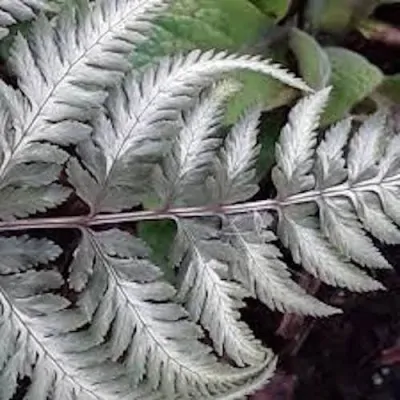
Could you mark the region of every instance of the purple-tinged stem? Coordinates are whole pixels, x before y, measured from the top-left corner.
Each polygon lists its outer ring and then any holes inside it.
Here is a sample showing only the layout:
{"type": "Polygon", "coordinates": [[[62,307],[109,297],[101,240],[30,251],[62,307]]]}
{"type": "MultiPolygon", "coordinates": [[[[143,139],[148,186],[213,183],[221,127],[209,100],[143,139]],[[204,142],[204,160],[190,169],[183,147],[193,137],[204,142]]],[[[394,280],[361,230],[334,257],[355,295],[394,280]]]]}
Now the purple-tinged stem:
{"type": "Polygon", "coordinates": [[[150,210],[83,216],[36,218],[7,221],[0,221],[0,232],[5,231],[11,231],[37,229],[59,229],[84,228],[102,225],[154,220],[182,218],[205,217],[214,216],[220,214],[228,215],[241,214],[249,212],[260,212],[270,210],[277,210],[281,208],[297,204],[313,202],[322,197],[348,197],[357,192],[379,192],[381,184],[397,186],[400,179],[399,174],[393,177],[387,178],[381,181],[378,177],[369,180],[351,185],[347,182],[333,187],[321,190],[312,190],[289,196],[285,200],[272,199],[242,203],[231,205],[217,205],[194,207],[173,208],[158,210],[150,210]]]}

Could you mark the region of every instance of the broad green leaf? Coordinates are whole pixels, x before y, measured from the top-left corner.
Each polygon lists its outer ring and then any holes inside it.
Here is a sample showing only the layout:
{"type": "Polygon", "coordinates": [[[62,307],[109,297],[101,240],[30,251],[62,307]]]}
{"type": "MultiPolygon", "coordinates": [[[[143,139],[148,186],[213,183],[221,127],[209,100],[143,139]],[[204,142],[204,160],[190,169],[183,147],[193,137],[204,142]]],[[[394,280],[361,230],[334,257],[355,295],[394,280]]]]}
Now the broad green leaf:
{"type": "Polygon", "coordinates": [[[331,67],[329,59],[325,51],[313,37],[305,32],[298,29],[293,29],[290,35],[289,44],[297,59],[299,72],[302,78],[313,88],[317,90],[326,86],[330,80],[331,74],[331,67]]]}
{"type": "Polygon", "coordinates": [[[292,0],[248,0],[255,5],[264,13],[268,16],[273,19],[278,20],[282,19],[287,13],[290,7],[292,0]]]}
{"type": "MultiPolygon", "coordinates": [[[[262,12],[258,7],[248,0],[188,0],[176,0],[170,9],[168,14],[159,21],[152,37],[141,45],[133,55],[133,62],[136,67],[140,67],[164,55],[199,48],[204,50],[211,49],[226,50],[234,52],[241,51],[245,52],[251,46],[258,42],[262,33],[274,24],[275,20],[283,13],[288,1],[277,1],[271,2],[271,10],[275,10],[277,16],[273,18],[262,12]]],[[[232,124],[244,110],[255,103],[262,103],[267,109],[279,106],[292,99],[296,92],[271,78],[249,73],[240,73],[240,80],[244,84],[243,91],[233,98],[228,109],[227,121],[232,124]]]]}
{"type": "Polygon", "coordinates": [[[154,58],[178,51],[192,49],[198,47],[207,49],[212,48],[236,51],[246,45],[254,43],[262,31],[273,24],[273,20],[269,18],[247,0],[220,0],[216,2],[212,0],[176,0],[168,12],[158,23],[152,37],[143,43],[134,54],[134,65],[139,66],[150,61],[154,58]]]}
{"type": "Polygon", "coordinates": [[[325,49],[331,63],[332,70],[332,74],[330,83],[333,87],[329,102],[322,119],[322,124],[330,124],[342,118],[359,102],[367,97],[382,83],[384,75],[381,70],[359,54],[343,48],[335,47],[330,47],[325,49]]]}

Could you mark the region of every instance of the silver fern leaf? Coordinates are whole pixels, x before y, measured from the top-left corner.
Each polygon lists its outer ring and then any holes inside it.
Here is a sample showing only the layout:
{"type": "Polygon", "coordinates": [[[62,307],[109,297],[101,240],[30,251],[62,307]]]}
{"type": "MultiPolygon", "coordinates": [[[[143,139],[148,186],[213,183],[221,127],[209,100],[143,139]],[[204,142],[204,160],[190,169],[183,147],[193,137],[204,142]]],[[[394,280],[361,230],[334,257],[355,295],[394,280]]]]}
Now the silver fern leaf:
{"type": "Polygon", "coordinates": [[[62,251],[58,246],[45,239],[31,239],[26,236],[3,238],[0,243],[0,255],[2,259],[0,270],[0,299],[1,304],[0,323],[0,331],[3,342],[0,353],[0,398],[6,400],[12,399],[18,384],[18,379],[25,376],[29,377],[33,380],[24,399],[46,400],[51,393],[53,399],[65,399],[77,395],[82,395],[86,398],[101,399],[110,398],[100,394],[93,396],[94,387],[101,388],[96,383],[96,379],[88,379],[79,372],[87,368],[93,368],[93,372],[101,372],[100,362],[97,368],[91,366],[93,358],[88,352],[86,356],[69,354],[63,348],[64,337],[60,336],[65,328],[73,330],[73,322],[85,323],[82,318],[72,318],[67,309],[71,303],[66,299],[51,292],[60,287],[63,281],[61,275],[54,269],[31,269],[54,260],[62,251]]]}
{"type": "Polygon", "coordinates": [[[215,87],[209,94],[202,96],[198,103],[194,105],[193,109],[183,114],[178,122],[179,132],[176,138],[162,168],[156,170],[157,177],[156,190],[160,192],[159,196],[167,205],[176,204],[176,199],[183,205],[195,204],[198,199],[192,193],[197,191],[209,173],[210,166],[221,144],[221,140],[218,136],[218,129],[221,125],[224,114],[224,106],[229,96],[238,90],[238,86],[231,82],[223,82],[215,87]]]}
{"type": "Polygon", "coordinates": [[[116,361],[122,358],[133,387],[145,381],[155,390],[161,390],[166,398],[195,398],[200,393],[207,399],[238,386],[244,382],[248,384],[266,371],[259,365],[271,366],[272,353],[264,354],[258,361],[257,367],[237,370],[217,361],[209,352],[213,351],[199,341],[203,335],[199,327],[189,320],[187,312],[172,300],[176,289],[160,280],[160,271],[148,261],[148,251],[142,242],[123,231],[115,229],[97,233],[90,231],[83,231],[83,240],[77,250],[72,267],[72,274],[75,278],[82,264],[92,266],[92,272],[86,289],[82,293],[77,303],[91,322],[90,330],[77,333],[74,342],[79,344],[81,351],[87,351],[105,342],[110,359],[116,361]]]}
{"type": "MultiPolygon", "coordinates": [[[[0,398],[6,400],[13,398],[20,378],[29,377],[32,381],[23,399],[40,400],[91,399],[95,400],[130,399],[154,400],[164,399],[166,394],[146,385],[135,384],[134,373],[128,375],[129,368],[124,368],[113,360],[133,331],[128,329],[122,337],[120,329],[108,344],[103,344],[104,326],[110,323],[108,314],[120,306],[107,296],[115,287],[101,277],[101,270],[95,272],[93,286],[82,296],[78,298],[75,307],[64,297],[52,293],[64,283],[61,275],[54,269],[39,269],[45,264],[56,259],[62,252],[58,246],[45,239],[32,239],[27,236],[4,238],[0,239],[0,254],[2,261],[0,265],[0,329],[3,345],[0,350],[0,398]],[[78,331],[92,320],[92,326],[83,333],[78,331]],[[92,318],[96,306],[98,317],[92,318]],[[107,295],[101,300],[100,296],[104,295],[103,290],[107,295]],[[99,306],[95,301],[102,302],[99,306]]],[[[131,306],[139,307],[140,299],[149,296],[153,299],[163,297],[162,293],[151,296],[161,285],[154,287],[151,282],[157,269],[145,263],[134,272],[126,264],[125,260],[120,260],[118,272],[125,290],[133,296],[135,282],[127,283],[126,279],[132,279],[135,275],[148,282],[138,286],[143,289],[131,306]]],[[[126,243],[129,239],[122,237],[123,242],[115,243],[124,233],[113,232],[98,235],[107,240],[105,248],[111,253],[137,250],[141,247],[134,243],[126,243]]],[[[152,313],[159,316],[161,325],[164,318],[163,313],[169,311],[173,323],[181,324],[182,334],[190,332],[184,322],[174,321],[181,314],[174,312],[174,307],[166,307],[149,304],[150,310],[144,306],[142,317],[152,313]]],[[[120,309],[114,328],[125,320],[124,309],[120,309]]],[[[74,261],[93,261],[79,255],[79,248],[74,261]]],[[[158,377],[158,370],[154,370],[154,380],[158,377]]],[[[143,356],[149,353],[145,349],[143,356]]],[[[196,331],[194,324],[192,330],[196,331]]]]}
{"type": "Polygon", "coordinates": [[[85,197],[93,214],[103,211],[111,212],[129,208],[139,203],[142,198],[141,193],[148,188],[148,163],[152,169],[156,161],[165,151],[165,141],[172,135],[181,111],[186,109],[202,88],[206,87],[222,74],[239,69],[251,70],[273,76],[292,86],[306,90],[310,90],[303,82],[291,74],[268,61],[255,56],[239,55],[211,51],[203,53],[196,50],[185,56],[166,57],[155,66],[148,67],[140,76],[129,74],[121,86],[112,91],[107,103],[109,118],[100,114],[95,122],[94,141],[98,148],[96,157],[91,157],[90,161],[85,158],[86,153],[93,154],[95,150],[88,150],[86,146],[93,147],[92,143],[84,143],[79,150],[83,160],[92,174],[84,178],[91,182],[79,183],[79,176],[86,174],[79,172],[79,165],[74,162],[68,166],[71,183],[80,191],[85,191],[88,184],[99,189],[90,191],[90,197],[85,197]]]}
{"type": "Polygon", "coordinates": [[[220,261],[213,253],[215,249],[221,249],[221,242],[214,230],[210,227],[195,223],[180,220],[178,234],[179,251],[182,255],[180,265],[182,280],[177,298],[185,304],[193,320],[200,323],[208,330],[217,352],[221,357],[225,353],[236,362],[237,366],[256,365],[263,361],[267,352],[255,338],[247,325],[240,320],[240,315],[238,310],[244,306],[243,298],[250,296],[248,292],[238,284],[230,280],[228,265],[220,261]]]}
{"type": "Polygon", "coordinates": [[[217,185],[215,188],[216,196],[216,200],[224,204],[234,203],[246,200],[252,197],[258,191],[258,187],[255,181],[255,164],[259,155],[260,147],[257,139],[259,131],[258,127],[261,114],[261,109],[257,107],[244,115],[240,120],[232,129],[226,138],[219,158],[217,158],[215,170],[217,176],[215,181],[217,185]],[[217,164],[220,159],[220,165],[217,164]]]}
{"type": "MultiPolygon", "coordinates": [[[[89,141],[81,142],[77,148],[80,161],[73,159],[69,161],[68,170],[69,180],[76,189],[78,195],[87,202],[93,215],[101,211],[111,211],[130,207],[140,200],[140,194],[150,186],[143,183],[147,175],[139,170],[150,171],[165,151],[171,132],[177,131],[172,147],[159,174],[155,189],[162,199],[171,204],[181,204],[187,192],[181,188],[199,181],[211,172],[213,157],[221,140],[213,136],[221,123],[221,104],[232,89],[224,84],[218,86],[197,103],[184,104],[199,93],[202,85],[208,85],[213,77],[218,77],[221,73],[238,68],[259,70],[274,74],[276,70],[266,62],[254,58],[234,56],[210,52],[203,55],[196,51],[183,58],[166,59],[157,67],[144,72],[142,77],[128,76],[122,86],[111,93],[108,103],[109,119],[99,113],[94,122],[93,142],[89,141]],[[179,120],[179,110],[184,111],[184,119],[179,120]],[[202,165],[212,164],[202,172],[202,165]],[[186,138],[191,132],[193,140],[186,138]]],[[[209,332],[220,355],[227,353],[238,366],[255,365],[238,371],[228,370],[211,359],[196,363],[187,353],[190,347],[195,348],[198,337],[193,336],[191,345],[173,350],[177,343],[160,338],[154,343],[155,332],[150,329],[153,323],[145,323],[149,328],[139,335],[142,328],[134,313],[125,311],[120,315],[118,309],[110,309],[109,323],[102,311],[101,320],[95,318],[93,322],[97,332],[106,332],[114,318],[129,318],[132,333],[127,330],[125,342],[120,343],[121,349],[113,356],[118,357],[132,347],[132,358],[129,362],[137,364],[140,353],[134,348],[141,343],[142,348],[154,352],[153,363],[146,366],[146,359],[139,363],[144,369],[137,371],[136,381],[149,380],[155,389],[160,385],[171,398],[178,392],[185,393],[185,397],[196,396],[193,386],[206,398],[212,396],[210,387],[217,392],[224,392],[223,388],[246,382],[241,376],[251,378],[248,372],[262,365],[270,365],[271,353],[255,340],[249,328],[239,320],[238,308],[243,305],[242,298],[249,293],[243,288],[221,277],[214,267],[216,260],[203,261],[196,256],[191,266],[193,280],[197,278],[203,295],[190,302],[186,301],[184,289],[180,288],[180,296],[194,321],[199,321],[209,332]],[[181,389],[174,386],[175,377],[182,365],[186,365],[181,389]],[[158,370],[162,364],[170,365],[168,375],[150,375],[149,371],[158,370]],[[200,260],[209,272],[202,280],[195,271],[200,260]],[[209,309],[208,314],[196,315],[195,308],[199,309],[205,300],[204,295],[208,299],[203,305],[209,309]],[[210,314],[217,304],[220,311],[215,317],[210,314]],[[216,381],[210,371],[220,371],[216,381]]],[[[85,260],[74,263],[71,273],[77,289],[83,289],[82,282],[86,282],[90,287],[96,268],[93,263],[85,260]]],[[[126,303],[126,295],[120,292],[121,284],[117,284],[109,293],[99,307],[108,307],[111,302],[126,303]]],[[[293,84],[302,87],[301,83],[285,72],[277,70],[279,74],[293,84]]],[[[114,277],[110,266],[103,274],[114,277]]],[[[87,257],[86,243],[79,251],[87,257]]],[[[138,305],[138,299],[131,299],[132,304],[138,305]]],[[[97,303],[89,300],[90,307],[97,303]]]]}
{"type": "Polygon", "coordinates": [[[329,89],[325,89],[303,100],[292,111],[288,121],[295,121],[298,114],[308,119],[303,127],[295,126],[291,122],[284,128],[280,143],[277,148],[278,164],[274,171],[274,179],[278,189],[278,199],[287,206],[280,209],[279,234],[284,244],[291,249],[295,261],[301,263],[311,273],[325,282],[358,291],[381,289],[382,285],[368,276],[364,271],[352,264],[351,260],[362,266],[373,268],[390,268],[390,266],[373,243],[367,232],[374,233],[369,225],[372,217],[369,210],[376,216],[381,215],[381,221],[396,233],[395,227],[385,216],[390,214],[383,200],[388,188],[396,187],[395,180],[391,180],[391,185],[385,184],[386,171],[395,165],[397,159],[391,144],[397,136],[391,139],[387,136],[385,114],[379,112],[367,119],[353,136],[350,142],[347,160],[344,159],[343,150],[350,132],[351,124],[350,120],[343,121],[328,131],[325,138],[318,147],[314,156],[317,134],[314,128],[315,120],[321,112],[329,89]],[[376,195],[381,198],[383,209],[378,204],[377,199],[368,204],[376,195]],[[319,221],[315,216],[319,211],[319,221]],[[311,241],[314,245],[308,246],[311,241]]]}
{"type": "Polygon", "coordinates": [[[0,83],[0,232],[8,232],[0,241],[0,335],[6,344],[0,348],[0,399],[11,400],[22,377],[30,378],[25,400],[107,400],[111,399],[160,400],[240,399],[265,383],[274,371],[276,359],[241,319],[239,311],[247,297],[254,297],[276,311],[325,316],[341,311],[307,294],[293,278],[276,243],[279,239],[291,252],[293,260],[324,282],[357,291],[382,289],[382,285],[364,270],[391,267],[375,246],[371,236],[388,243],[400,241],[400,165],[399,136],[388,129],[384,112],[378,112],[356,128],[350,118],[333,126],[319,141],[318,122],[329,96],[329,87],[301,99],[293,109],[276,148],[277,164],[272,173],[278,196],[271,200],[251,201],[258,189],[255,166],[260,150],[258,137],[261,108],[250,109],[225,136],[222,117],[226,100],[235,87],[220,78],[238,68],[266,74],[307,93],[311,90],[299,79],[269,61],[256,56],[197,51],[165,58],[141,71],[131,71],[122,79],[129,66],[126,55],[142,40],[155,16],[166,6],[164,0],[85,0],[65,11],[52,23],[42,14],[34,24],[29,40],[18,34],[9,64],[18,79],[18,89],[0,83]],[[175,286],[167,282],[159,268],[151,262],[148,246],[136,237],[136,229],[115,228],[113,224],[171,218],[177,227],[173,257],[179,275],[175,286]],[[47,234],[52,227],[70,231],[74,238],[60,261],[61,248],[49,240],[25,233],[31,229],[44,229],[47,234]],[[73,193],[70,212],[86,204],[88,215],[24,218],[61,204],[73,193]],[[161,208],[138,210],[132,208],[157,202],[161,208]],[[9,236],[8,231],[21,231],[23,236],[9,236]]]}
{"type": "MultiPolygon", "coordinates": [[[[9,60],[10,66],[17,77],[20,90],[16,90],[1,81],[2,115],[7,122],[2,122],[3,132],[0,143],[0,186],[5,186],[15,174],[20,175],[19,171],[14,172],[14,168],[21,168],[21,164],[36,162],[62,164],[67,156],[54,144],[76,143],[86,138],[90,132],[90,127],[78,121],[88,119],[93,111],[101,105],[107,96],[106,87],[115,83],[129,67],[127,57],[135,44],[142,40],[144,34],[149,28],[150,22],[165,5],[164,0],[125,0],[99,1],[90,5],[88,0],[79,2],[80,6],[67,8],[56,19],[55,26],[43,15],[34,23],[28,39],[18,33],[9,60]],[[40,141],[49,141],[45,148],[41,146],[40,141]]],[[[35,200],[29,205],[21,204],[14,208],[11,203],[16,199],[10,195],[6,199],[5,208],[10,218],[17,216],[21,217],[59,204],[67,198],[67,193],[54,189],[33,189],[24,182],[20,198],[30,193],[35,200]],[[48,201],[41,201],[44,197],[48,201]]],[[[47,180],[54,181],[58,178],[57,168],[52,168],[52,174],[46,165],[42,164],[42,168],[46,171],[47,180]]]]}
{"type": "Polygon", "coordinates": [[[235,253],[235,261],[232,268],[234,277],[248,289],[253,297],[257,298],[270,308],[285,312],[318,316],[324,316],[341,312],[336,308],[326,305],[310,295],[291,279],[291,275],[286,264],[282,260],[282,255],[278,248],[272,243],[278,239],[269,228],[273,220],[272,216],[267,213],[260,214],[256,212],[247,216],[231,218],[227,219],[227,233],[232,249],[235,253]]]}
{"type": "MultiPolygon", "coordinates": [[[[160,108],[161,116],[172,115],[167,121],[173,123],[168,129],[174,132],[171,146],[168,139],[161,141],[156,148],[150,140],[146,149],[144,142],[146,135],[138,142],[144,152],[135,153],[140,147],[133,147],[133,158],[122,159],[131,167],[138,166],[142,155],[153,156],[147,159],[149,170],[164,155],[153,176],[154,189],[168,207],[164,217],[173,217],[179,227],[175,252],[180,270],[180,280],[177,299],[185,306],[192,320],[199,323],[208,333],[218,354],[230,357],[238,366],[259,365],[268,353],[253,336],[250,330],[239,318],[238,309],[243,305],[243,297],[254,296],[273,309],[322,316],[341,311],[310,296],[292,279],[278,249],[273,243],[277,238],[269,227],[272,217],[264,212],[268,208],[278,211],[278,236],[291,251],[294,260],[303,265],[305,269],[327,283],[359,291],[382,289],[382,285],[353,264],[350,259],[363,266],[386,269],[388,265],[364,230],[363,222],[372,219],[367,210],[373,209],[375,215],[379,213],[379,201],[367,205],[365,200],[359,218],[352,209],[355,196],[351,185],[347,182],[347,164],[343,157],[343,149],[350,135],[351,121],[347,120],[331,128],[317,147],[318,119],[329,96],[329,89],[325,89],[301,100],[289,115],[289,123],[283,128],[281,140],[277,147],[277,163],[273,175],[278,191],[277,199],[236,205],[229,204],[249,199],[256,191],[255,161],[259,150],[257,142],[258,109],[244,116],[225,138],[215,135],[220,124],[211,114],[196,129],[198,136],[187,143],[183,134],[199,115],[204,115],[203,107],[213,107],[218,116],[221,103],[214,103],[213,93],[191,106],[185,106],[185,123],[179,122],[179,114],[160,108]],[[204,221],[190,222],[181,218],[205,215],[245,213],[249,215],[233,217],[221,216],[222,227],[204,221]],[[185,178],[193,172],[196,183],[188,203],[187,190],[177,191],[175,185],[185,185],[185,178]],[[216,210],[199,205],[211,200],[220,205],[216,210]],[[190,155],[180,159],[181,149],[190,149],[190,155]],[[197,204],[193,207],[178,208],[184,204],[197,204]],[[218,147],[222,148],[216,161],[218,147]],[[213,139],[211,148],[206,142],[213,139]],[[343,240],[351,236],[355,241],[343,240]],[[320,219],[315,215],[319,209],[320,219]]],[[[100,171],[107,176],[107,160],[103,153],[112,148],[110,138],[118,136],[114,129],[122,119],[109,120],[100,115],[101,128],[95,131],[95,145],[88,141],[80,145],[81,164],[72,159],[69,166],[70,181],[77,186],[77,192],[93,206],[96,200],[98,183],[93,177],[100,171]]],[[[365,145],[365,139],[359,139],[372,130],[381,140],[386,123],[380,114],[369,118],[351,140],[349,156],[356,180],[370,179],[380,171],[377,162],[383,156],[382,164],[387,171],[393,171],[398,156],[389,138],[383,142],[389,149],[385,152],[383,148],[358,150],[358,141],[365,145]]],[[[120,174],[116,184],[120,195],[133,193],[127,185],[129,175],[120,174]]],[[[388,220],[385,209],[380,212],[392,232],[396,232],[396,226],[388,220]]],[[[141,185],[143,191],[152,191],[151,184],[141,185]]],[[[164,127],[164,122],[156,119],[155,126],[164,127]]],[[[371,143],[374,147],[383,141],[377,139],[371,143]]],[[[139,133],[151,128],[143,124],[139,133]]],[[[370,198],[375,192],[373,187],[368,194],[370,198]]],[[[114,205],[121,207],[116,196],[114,205]]],[[[124,110],[114,104],[112,109],[124,110]]],[[[164,215],[161,211],[152,215],[164,215]]]]}

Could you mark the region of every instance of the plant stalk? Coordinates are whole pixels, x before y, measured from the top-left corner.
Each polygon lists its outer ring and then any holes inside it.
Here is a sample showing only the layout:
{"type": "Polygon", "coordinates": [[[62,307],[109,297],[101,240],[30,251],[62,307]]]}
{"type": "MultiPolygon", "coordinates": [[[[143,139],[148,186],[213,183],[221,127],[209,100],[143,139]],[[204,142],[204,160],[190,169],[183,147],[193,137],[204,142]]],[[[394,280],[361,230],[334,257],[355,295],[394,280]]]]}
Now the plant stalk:
{"type": "Polygon", "coordinates": [[[330,188],[324,189],[316,189],[297,194],[291,195],[284,199],[270,199],[230,205],[217,205],[190,207],[174,207],[166,209],[125,212],[84,216],[53,217],[35,218],[6,221],[0,221],[0,232],[39,229],[79,229],[111,224],[168,219],[206,217],[218,215],[230,215],[241,214],[251,212],[261,212],[271,210],[278,210],[292,205],[314,202],[322,198],[339,197],[348,197],[357,192],[374,192],[378,193],[381,185],[384,184],[389,186],[397,183],[400,177],[398,174],[393,177],[387,178],[382,181],[378,178],[374,178],[360,183],[352,184],[346,182],[330,188]]]}

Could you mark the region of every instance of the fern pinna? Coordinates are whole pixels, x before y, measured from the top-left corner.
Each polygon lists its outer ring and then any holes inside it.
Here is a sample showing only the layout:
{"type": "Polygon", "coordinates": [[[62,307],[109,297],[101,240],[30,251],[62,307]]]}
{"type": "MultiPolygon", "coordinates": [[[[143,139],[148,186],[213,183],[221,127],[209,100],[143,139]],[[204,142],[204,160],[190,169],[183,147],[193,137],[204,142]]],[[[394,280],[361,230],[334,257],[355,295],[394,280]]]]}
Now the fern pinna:
{"type": "Polygon", "coordinates": [[[18,79],[17,89],[1,81],[0,188],[0,400],[10,400],[16,392],[27,400],[194,399],[239,399],[264,384],[272,374],[277,360],[239,317],[244,298],[252,296],[278,311],[325,316],[341,311],[307,294],[293,279],[276,245],[278,238],[290,251],[294,260],[323,282],[355,291],[382,289],[382,285],[364,272],[364,268],[391,268],[372,242],[372,236],[387,244],[400,242],[400,213],[400,146],[398,133],[391,131],[384,112],[377,113],[358,126],[349,118],[330,128],[319,142],[318,121],[330,94],[329,88],[314,93],[303,82],[278,66],[256,56],[194,51],[161,59],[140,71],[130,71],[127,56],[145,38],[153,19],[168,5],[162,0],[99,0],[78,2],[51,21],[41,14],[27,37],[16,35],[8,66],[18,79]],[[291,112],[276,148],[277,164],[272,173],[278,195],[272,200],[251,201],[257,189],[255,166],[260,149],[257,138],[261,108],[249,109],[226,136],[221,130],[226,102],[240,87],[224,75],[239,68],[269,75],[306,93],[291,112]],[[147,245],[122,223],[169,219],[177,226],[173,256],[179,271],[175,286],[163,278],[160,268],[151,262],[147,245]],[[66,207],[49,210],[80,199],[89,211],[81,215],[59,215],[66,207]],[[71,255],[56,237],[61,229],[77,237],[71,255]],[[153,209],[138,208],[150,200],[158,206],[153,209]],[[22,378],[29,383],[18,389],[22,378]]]}

